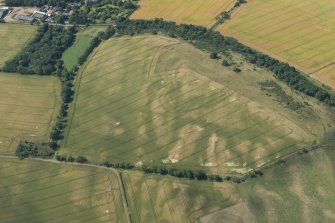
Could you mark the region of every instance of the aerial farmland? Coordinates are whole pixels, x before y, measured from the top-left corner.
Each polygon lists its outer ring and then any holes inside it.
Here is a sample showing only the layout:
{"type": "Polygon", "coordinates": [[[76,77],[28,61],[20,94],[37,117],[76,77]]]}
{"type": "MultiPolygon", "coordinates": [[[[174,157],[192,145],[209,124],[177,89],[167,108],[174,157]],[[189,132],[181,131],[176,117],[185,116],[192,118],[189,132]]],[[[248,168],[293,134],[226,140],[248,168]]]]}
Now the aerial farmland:
{"type": "Polygon", "coordinates": [[[334,167],[335,150],[334,33],[335,5],[333,1],[299,0],[112,0],[0,0],[0,223],[180,223],[264,223],[283,222],[294,223],[335,222],[335,186],[334,167]]]}
{"type": "Polygon", "coordinates": [[[280,59],[288,62],[325,84],[335,87],[335,74],[334,65],[335,47],[332,40],[335,39],[334,28],[335,15],[334,13],[335,5],[333,1],[327,0],[317,2],[313,0],[292,0],[273,1],[251,0],[248,3],[234,12],[231,19],[226,21],[218,30],[226,35],[232,36],[251,46],[280,59]]]}
{"type": "Polygon", "coordinates": [[[174,21],[178,23],[192,24],[205,26],[210,28],[216,22],[215,17],[224,11],[228,11],[232,8],[235,3],[235,0],[211,0],[207,1],[199,0],[186,0],[182,1],[178,0],[141,0],[139,4],[140,4],[140,8],[135,13],[131,15],[131,18],[136,19],[147,19],[162,18],[168,21],[174,21]]]}

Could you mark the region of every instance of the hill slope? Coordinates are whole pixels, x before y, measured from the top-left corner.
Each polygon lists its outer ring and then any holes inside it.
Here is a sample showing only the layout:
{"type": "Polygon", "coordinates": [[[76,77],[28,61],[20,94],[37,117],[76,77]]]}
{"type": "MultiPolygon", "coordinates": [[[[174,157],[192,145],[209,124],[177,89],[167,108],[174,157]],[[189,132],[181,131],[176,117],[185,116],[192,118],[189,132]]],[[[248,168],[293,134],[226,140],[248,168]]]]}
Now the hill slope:
{"type": "Polygon", "coordinates": [[[76,95],[65,142],[65,148],[62,152],[76,154],[83,154],[93,161],[102,161],[111,160],[136,163],[167,163],[187,167],[203,167],[218,172],[225,172],[229,171],[242,172],[318,142],[324,133],[322,123],[317,123],[315,114],[307,108],[298,113],[284,107],[277,102],[270,100],[259,88],[258,80],[272,79],[272,75],[260,70],[255,72],[249,65],[242,66],[247,70],[238,75],[215,61],[209,59],[208,55],[194,48],[190,45],[177,40],[158,36],[141,36],[116,38],[104,42],[85,65],[76,84],[76,95]]]}

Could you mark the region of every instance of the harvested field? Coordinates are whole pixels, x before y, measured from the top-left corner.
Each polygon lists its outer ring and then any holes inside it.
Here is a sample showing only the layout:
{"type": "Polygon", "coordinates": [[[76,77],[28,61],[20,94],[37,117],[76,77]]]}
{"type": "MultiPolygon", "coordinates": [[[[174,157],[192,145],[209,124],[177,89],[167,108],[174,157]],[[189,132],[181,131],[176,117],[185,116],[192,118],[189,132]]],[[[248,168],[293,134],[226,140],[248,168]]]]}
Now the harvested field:
{"type": "Polygon", "coordinates": [[[335,45],[333,40],[335,39],[335,28],[334,24],[335,18],[335,2],[331,0],[325,0],[317,2],[314,0],[286,0],[276,1],[250,0],[247,4],[242,6],[232,17],[231,19],[224,24],[218,30],[224,34],[232,36],[247,44],[275,57],[288,62],[297,67],[308,74],[312,74],[318,71],[317,79],[321,80],[325,84],[335,87],[334,81],[329,81],[329,76],[334,77],[335,73],[334,69],[323,72],[318,70],[335,62],[335,45]]]}
{"type": "Polygon", "coordinates": [[[95,223],[110,222],[126,222],[126,217],[122,202],[123,202],[117,178],[115,174],[109,170],[105,169],[84,166],[80,166],[39,161],[29,160],[21,160],[6,158],[0,158],[0,222],[7,223],[12,223],[23,222],[27,223],[64,222],[70,223],[85,222],[95,223]]]}
{"type": "Polygon", "coordinates": [[[139,0],[140,8],[132,14],[130,18],[135,19],[147,19],[162,18],[169,21],[174,21],[178,23],[183,23],[199,25],[210,27],[215,23],[215,17],[224,11],[228,11],[232,8],[236,1],[237,0],[209,0],[207,1],[199,0],[139,0]]]}
{"type": "Polygon", "coordinates": [[[0,134],[0,153],[14,153],[17,143],[21,140],[41,140],[46,141],[49,137],[49,133],[53,125],[53,121],[57,115],[60,102],[60,83],[58,79],[54,77],[42,77],[26,75],[10,74],[0,72],[0,93],[1,97],[0,110],[0,123],[1,127],[0,134]]]}
{"type": "Polygon", "coordinates": [[[141,173],[131,171],[127,171],[122,173],[123,180],[125,184],[125,188],[133,223],[148,222],[168,222],[172,223],[183,222],[196,222],[196,220],[211,213],[228,207],[238,202],[240,198],[238,193],[234,186],[228,183],[217,183],[190,181],[166,177],[151,175],[145,175],[141,173]]]}
{"type": "MultiPolygon", "coordinates": [[[[299,115],[278,105],[267,104],[270,100],[260,92],[257,80],[246,81],[242,76],[255,79],[257,72],[252,70],[237,75],[217,62],[209,59],[208,55],[194,48],[190,45],[177,40],[158,36],[131,37],[113,38],[102,43],[82,69],[76,82],[76,97],[71,110],[69,126],[61,153],[76,155],[83,154],[90,160],[98,162],[108,160],[120,162],[166,163],[191,168],[203,168],[218,172],[232,171],[243,173],[254,167],[262,165],[267,162],[308,146],[318,141],[317,134],[323,135],[323,130],[314,116],[304,116],[303,120],[299,115]],[[255,81],[255,90],[250,84],[255,81]]],[[[270,78],[272,74],[263,74],[270,78]]]]}
{"type": "Polygon", "coordinates": [[[4,65],[5,61],[9,60],[10,59],[18,53],[24,46],[33,36],[34,35],[36,30],[36,26],[27,25],[15,24],[0,24],[0,68],[4,65]]]}

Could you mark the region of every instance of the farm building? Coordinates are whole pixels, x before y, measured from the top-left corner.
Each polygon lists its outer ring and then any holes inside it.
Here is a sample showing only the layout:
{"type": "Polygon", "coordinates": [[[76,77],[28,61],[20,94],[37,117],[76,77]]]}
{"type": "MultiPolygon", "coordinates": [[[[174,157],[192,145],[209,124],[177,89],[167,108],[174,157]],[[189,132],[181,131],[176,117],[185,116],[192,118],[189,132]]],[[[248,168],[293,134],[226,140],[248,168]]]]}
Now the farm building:
{"type": "Polygon", "coordinates": [[[32,16],[33,18],[38,19],[44,19],[48,17],[48,14],[43,12],[37,11],[36,10],[32,16]]]}
{"type": "Polygon", "coordinates": [[[25,22],[30,22],[31,23],[36,21],[36,19],[30,16],[26,15],[19,15],[18,14],[17,19],[25,22]]]}
{"type": "Polygon", "coordinates": [[[9,12],[9,10],[7,9],[0,9],[0,19],[2,19],[6,17],[9,12]]]}

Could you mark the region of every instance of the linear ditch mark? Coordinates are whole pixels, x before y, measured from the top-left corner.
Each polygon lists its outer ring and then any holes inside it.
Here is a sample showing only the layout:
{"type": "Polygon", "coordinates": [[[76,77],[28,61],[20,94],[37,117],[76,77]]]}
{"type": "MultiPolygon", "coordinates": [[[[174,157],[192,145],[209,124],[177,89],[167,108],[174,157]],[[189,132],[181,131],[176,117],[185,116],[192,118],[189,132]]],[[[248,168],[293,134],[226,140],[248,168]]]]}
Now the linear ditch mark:
{"type": "MultiPolygon", "coordinates": [[[[89,57],[79,74],[79,77],[77,85],[74,83],[75,86],[74,89],[75,94],[73,100],[70,105],[71,109],[69,109],[69,115],[67,123],[68,126],[71,126],[72,124],[73,119],[76,112],[76,105],[78,98],[81,81],[82,78],[84,74],[85,69],[86,69],[88,64],[89,64],[96,54],[100,49],[102,45],[103,44],[99,44],[99,45],[95,50],[93,53],[91,53],[89,57]]],[[[66,146],[68,141],[68,139],[71,129],[71,127],[69,127],[64,133],[64,146],[66,146]]]]}
{"type": "MultiPolygon", "coordinates": [[[[155,148],[155,149],[154,153],[155,152],[159,151],[165,148],[163,147],[159,147],[161,148],[155,148]]],[[[126,151],[123,150],[122,154],[123,153],[127,153],[129,151],[134,149],[136,147],[129,149],[126,151]]],[[[128,142],[124,142],[122,143],[121,143],[117,146],[122,146],[124,144],[128,142]]],[[[146,143],[140,145],[140,146],[143,145],[141,146],[148,144],[150,144],[150,142],[146,142],[146,143]]],[[[150,151],[145,153],[146,155],[151,153],[154,151],[150,151]]],[[[169,145],[175,142],[170,142],[165,145],[165,146],[169,145]]],[[[188,123],[186,124],[189,124],[194,122],[197,120],[194,120],[188,123]]],[[[181,126],[180,126],[176,128],[173,129],[177,129],[183,126],[182,124],[181,126]]],[[[165,135],[162,135],[159,137],[154,138],[157,139],[165,135]]],[[[102,151],[105,151],[109,149],[108,147],[107,149],[103,149],[102,151]]],[[[155,129],[152,129],[153,132],[156,128],[153,128],[155,129]]],[[[133,138],[139,137],[137,136],[133,138]]],[[[211,110],[209,113],[212,112],[211,110]]],[[[135,146],[138,147],[138,146],[139,145],[135,146]]],[[[232,103],[231,101],[230,103],[232,103]]]]}
{"type": "Polygon", "coordinates": [[[334,61],[330,63],[315,70],[307,74],[310,75],[311,75],[323,70],[334,65],[335,65],[335,61],[334,61]]]}
{"type": "MultiPolygon", "coordinates": [[[[75,203],[86,200],[90,200],[93,196],[100,195],[101,195],[106,192],[99,192],[101,193],[96,193],[92,195],[80,198],[80,199],[73,200],[59,204],[58,204],[54,206],[38,210],[38,211],[33,212],[34,214],[39,213],[41,213],[63,207],[75,203]]],[[[28,216],[32,213],[31,212],[27,212],[22,214],[21,214],[6,218],[5,218],[6,220],[21,217],[28,216]]],[[[29,204],[31,204],[31,202],[26,202],[29,204]]],[[[39,200],[42,201],[46,199],[44,199],[39,200]]]]}
{"type": "MultiPolygon", "coordinates": [[[[259,148],[263,147],[267,145],[269,145],[275,142],[277,142],[285,138],[291,134],[292,133],[287,133],[289,134],[286,134],[275,139],[274,139],[267,143],[260,146],[254,148],[254,149],[246,151],[248,152],[240,153],[240,154],[229,159],[224,161],[224,163],[230,162],[231,161],[236,160],[247,154],[250,154],[254,152],[259,148]]],[[[282,149],[278,150],[274,152],[275,154],[280,152],[281,150],[282,149]]],[[[297,144],[294,141],[293,145],[297,144]]],[[[260,159],[258,159],[253,162],[256,162],[260,159]]]]}
{"type": "MultiPolygon", "coordinates": [[[[99,184],[94,183],[83,186],[74,188],[73,187],[72,190],[70,190],[60,193],[56,194],[52,194],[51,196],[44,197],[37,199],[31,199],[28,201],[20,203],[16,203],[9,205],[4,206],[0,206],[0,208],[8,208],[16,206],[23,206],[31,204],[33,202],[38,202],[48,200],[54,198],[61,197],[67,194],[74,194],[74,192],[82,191],[85,190],[85,191],[90,189],[90,186],[99,185],[99,184]]],[[[107,183],[107,180],[105,180],[101,182],[101,184],[106,183],[107,183]]],[[[101,193],[105,193],[104,190],[103,192],[99,192],[101,193]]]]}
{"type": "MultiPolygon", "coordinates": [[[[285,18],[285,20],[285,21],[293,19],[298,17],[302,15],[296,15],[296,9],[291,9],[293,8],[289,7],[289,11],[287,11],[287,7],[285,6],[280,7],[282,8],[275,8],[274,10],[268,11],[267,9],[271,7],[272,9],[272,6],[270,5],[266,5],[263,7],[259,7],[258,6],[259,10],[253,14],[249,14],[250,20],[244,23],[244,25],[249,25],[247,26],[251,28],[245,30],[246,32],[253,31],[261,31],[262,29],[261,27],[265,27],[263,26],[267,27],[271,24],[271,22],[276,20],[281,17],[285,18]],[[277,15],[276,17],[273,17],[266,22],[264,23],[258,23],[262,26],[260,27],[259,26],[255,26],[254,24],[257,19],[261,19],[265,16],[273,13],[276,12],[281,11],[279,10],[284,10],[288,13],[292,13],[293,15],[294,16],[287,19],[287,15],[286,14],[286,18],[282,13],[277,15]],[[256,30],[254,29],[258,27],[260,28],[258,29],[256,30]],[[260,13],[258,12],[266,12],[264,13],[260,13]],[[268,21],[270,24],[267,24],[268,21]]],[[[243,30],[241,29],[235,29],[239,32],[241,32],[243,30]]],[[[307,5],[313,5],[313,3],[307,3],[307,5]]],[[[232,32],[232,34],[235,34],[237,32],[232,32]]],[[[268,4],[272,4],[271,1],[267,1],[271,3],[268,4]]],[[[284,21],[282,21],[277,22],[280,23],[284,21]]]]}
{"type": "MultiPolygon", "coordinates": [[[[209,114],[220,109],[224,106],[228,105],[234,102],[233,100],[232,102],[226,103],[219,106],[219,107],[204,114],[205,115],[209,114]]],[[[147,134],[157,129],[159,127],[156,127],[147,132],[145,133],[147,134]]],[[[138,135],[130,139],[132,140],[137,139],[137,138],[142,136],[143,135],[138,136],[138,135]]],[[[164,125],[167,123],[175,121],[175,119],[171,119],[173,120],[170,120],[164,123],[164,125]]],[[[117,144],[116,146],[121,146],[125,143],[119,143],[121,144],[117,144]]],[[[188,124],[192,123],[198,120],[194,120],[188,123],[188,124]]],[[[104,143],[103,141],[100,141],[98,144],[104,143]]],[[[224,97],[226,98],[230,97],[228,96],[224,97]]],[[[90,146],[86,147],[84,148],[89,148],[90,146]]],[[[182,126],[181,124],[180,128],[182,126]]],[[[129,142],[129,141],[130,140],[126,141],[129,142]]],[[[97,145],[97,144],[93,144],[96,145],[97,145]]],[[[104,151],[106,150],[101,150],[104,151]]]]}
{"type": "MultiPolygon", "coordinates": [[[[245,129],[243,129],[240,131],[236,133],[232,134],[226,138],[228,139],[244,132],[247,131],[252,128],[260,124],[260,123],[268,120],[268,118],[265,119],[265,120],[258,122],[253,123],[253,124],[245,129]]],[[[182,145],[186,146],[199,142],[206,138],[207,138],[213,133],[211,132],[207,133],[209,134],[204,135],[196,140],[182,145]]],[[[187,156],[180,160],[180,161],[183,160],[188,157],[194,156],[196,154],[201,153],[206,151],[201,150],[200,151],[192,153],[191,155],[187,156]]],[[[163,146],[167,146],[173,144],[173,142],[166,145],[163,146]]],[[[160,157],[160,159],[163,159],[165,157],[160,157]]],[[[240,122],[240,120],[239,120],[235,122],[240,122]]],[[[248,115],[246,117],[250,116],[252,115],[248,115]]],[[[182,154],[186,153],[184,152],[185,153],[180,153],[182,154]]],[[[205,128],[207,126],[206,124],[205,128]]],[[[234,124],[229,124],[232,125],[234,124]]],[[[229,128],[224,128],[227,129],[229,128]]],[[[221,116],[220,118],[222,118],[221,116]]],[[[159,148],[158,150],[160,150],[159,148]]]]}
{"type": "MultiPolygon", "coordinates": [[[[45,190],[46,190],[63,185],[69,184],[76,181],[86,179],[86,178],[94,176],[94,174],[90,174],[92,175],[88,175],[81,177],[75,178],[70,180],[59,183],[60,182],[50,185],[46,187],[39,188],[32,190],[26,190],[23,192],[19,193],[15,193],[15,196],[22,195],[30,193],[39,192],[45,190]]],[[[0,196],[0,199],[4,197],[8,197],[13,196],[10,194],[6,194],[8,195],[0,196]]],[[[101,182],[96,183],[99,184],[103,182],[101,182]]],[[[91,184],[94,185],[96,184],[91,184]]]]}
{"type": "MultiPolygon", "coordinates": [[[[117,153],[116,156],[119,156],[127,153],[131,151],[136,148],[144,146],[149,144],[153,142],[150,141],[143,144],[139,145],[138,145],[135,147],[131,147],[130,149],[126,149],[121,152],[122,153],[117,153]]],[[[175,143],[177,143],[173,140],[163,145],[159,148],[155,148],[154,152],[160,151],[166,147],[175,143]]],[[[154,151],[149,151],[145,153],[142,155],[147,155],[153,152],[154,151]]],[[[160,136],[155,138],[155,140],[156,140],[160,138],[166,136],[164,135],[160,135],[160,136]]],[[[196,122],[199,120],[194,120],[190,122],[189,121],[188,125],[194,122],[196,122]]],[[[215,120],[215,121],[219,119],[226,118],[226,117],[221,116],[221,117],[215,120]]],[[[202,127],[205,127],[211,124],[209,123],[206,125],[202,127]]],[[[201,137],[199,140],[200,140],[206,137],[201,137]]],[[[240,122],[240,120],[239,120],[235,122],[240,122]]],[[[195,143],[193,142],[192,142],[190,143],[195,143]]],[[[105,151],[104,149],[103,151],[105,151]]]]}
{"type": "MultiPolygon", "coordinates": [[[[223,149],[224,150],[220,150],[220,152],[230,151],[239,145],[252,140],[256,139],[258,137],[266,135],[265,133],[269,133],[273,131],[277,128],[281,127],[283,125],[280,125],[273,128],[269,131],[267,130],[257,134],[256,136],[252,136],[251,138],[247,138],[242,141],[240,141],[234,145],[228,147],[223,149]]],[[[207,154],[207,150],[201,150],[197,152],[195,152],[193,153],[188,156],[186,156],[179,160],[179,162],[181,162],[191,157],[200,153],[201,157],[203,154],[204,156],[206,152],[207,154]]],[[[226,140],[236,136],[240,134],[242,134],[252,128],[260,124],[261,123],[255,123],[255,125],[250,128],[249,127],[246,131],[245,129],[230,136],[223,138],[226,140]]],[[[199,139],[194,142],[200,141],[205,138],[210,136],[213,133],[211,133],[199,139]]],[[[182,152],[181,155],[185,153],[186,152],[182,152]]],[[[209,159],[209,161],[214,161],[210,159],[209,159]]],[[[249,150],[248,152],[249,152],[253,150],[249,150]]],[[[187,144],[186,144],[184,145],[189,145],[187,144]]],[[[286,138],[286,135],[285,136],[286,138]]]]}
{"type": "MultiPolygon", "coordinates": [[[[77,129],[78,127],[96,120],[96,118],[91,118],[93,119],[89,119],[84,122],[81,122],[72,128],[77,129]]],[[[161,95],[153,101],[157,101],[163,97],[175,91],[176,89],[171,89],[171,90],[161,95]]],[[[134,103],[136,103],[144,98],[148,96],[149,95],[145,95],[145,96],[138,99],[138,97],[135,101],[125,105],[126,106],[121,107],[122,108],[126,107],[134,103]]],[[[108,112],[106,113],[111,113],[117,111],[115,110],[119,110],[120,107],[119,106],[118,109],[113,108],[113,110],[106,111],[108,112]]],[[[142,106],[144,107],[140,107],[143,109],[148,105],[150,105],[147,103],[140,106],[142,106]]],[[[136,109],[129,112],[127,113],[129,114],[137,111],[139,109],[136,109]]],[[[196,88],[186,92],[188,93],[193,92],[197,89],[196,88]]],[[[213,96],[217,95],[222,94],[222,92],[218,92],[213,95],[213,96]]],[[[80,134],[84,131],[78,131],[80,132],[74,135],[76,135],[80,134]]],[[[99,122],[97,125],[93,126],[94,127],[99,126],[99,122]]],[[[186,104],[190,103],[192,101],[188,101],[186,104]]],[[[99,107],[99,111],[100,110],[103,108],[99,107]]],[[[103,115],[104,114],[107,112],[103,111],[103,115]]],[[[178,90],[179,89],[183,87],[182,85],[178,90]]],[[[225,93],[225,91],[223,95],[224,97],[225,93]]],[[[152,93],[156,93],[155,91],[152,93]]],[[[215,98],[215,100],[219,100],[217,99],[215,98]]],[[[180,107],[182,106],[178,106],[176,107],[180,107]]],[[[158,106],[154,107],[157,108],[158,106]]],[[[85,114],[84,118],[86,116],[85,114]]],[[[183,106],[185,105],[184,103],[183,106]]],[[[210,91],[209,93],[211,93],[210,91]]],[[[109,103],[108,105],[110,105],[109,103]]],[[[139,126],[141,126],[140,124],[139,126]]]]}
{"type": "Polygon", "coordinates": [[[176,215],[176,214],[173,209],[170,205],[169,203],[170,199],[168,198],[167,193],[165,186],[164,185],[168,182],[162,182],[162,185],[161,186],[163,190],[165,199],[164,200],[166,201],[170,214],[169,216],[171,217],[172,223],[176,223],[175,218],[174,220],[174,215],[176,215]]]}
{"type": "MultiPolygon", "coordinates": [[[[137,59],[129,60],[128,56],[127,58],[126,56],[125,59],[120,60],[116,60],[116,61],[112,63],[108,63],[108,67],[113,69],[114,72],[121,69],[122,68],[128,67],[129,65],[136,64],[139,62],[143,62],[143,58],[139,59],[136,58],[140,56],[144,53],[151,53],[144,59],[147,59],[151,57],[154,49],[158,48],[160,47],[153,47],[148,49],[147,49],[142,52],[138,52],[140,53],[133,55],[131,53],[131,56],[133,56],[137,59]],[[114,67],[114,65],[116,65],[120,64],[121,62],[121,65],[114,67]],[[127,62],[127,64],[124,64],[124,62],[127,62]]],[[[91,82],[91,81],[102,77],[106,75],[106,74],[95,75],[92,73],[97,73],[101,71],[105,71],[105,70],[104,66],[100,66],[103,67],[99,69],[95,69],[92,71],[88,71],[84,76],[82,80],[83,80],[83,83],[91,82]],[[90,76],[94,75],[93,78],[87,80],[87,78],[92,77],[90,76]]],[[[106,62],[100,60],[98,65],[103,64],[105,64],[108,60],[104,61],[106,62]]],[[[92,62],[88,62],[90,63],[86,65],[90,68],[92,68],[88,65],[91,65],[92,62]]],[[[91,59],[95,59],[95,57],[91,59]]]]}
{"type": "Polygon", "coordinates": [[[156,212],[155,206],[153,201],[152,196],[150,192],[149,187],[145,178],[142,180],[144,181],[144,185],[147,191],[148,196],[151,208],[152,208],[153,214],[155,221],[155,222],[159,222],[158,219],[157,210],[156,212]]]}
{"type": "MultiPolygon", "coordinates": [[[[126,175],[128,175],[128,183],[129,181],[130,189],[132,194],[131,198],[132,197],[134,209],[136,210],[137,217],[139,220],[140,223],[141,221],[141,217],[142,217],[138,208],[135,196],[135,193],[133,181],[132,182],[131,177],[129,173],[125,172],[123,173],[126,175]]],[[[124,191],[126,191],[125,189],[124,191]]],[[[125,193],[126,195],[126,192],[125,193]]]]}
{"type": "MultiPolygon", "coordinates": [[[[156,98],[149,104],[149,102],[143,105],[144,106],[140,108],[143,109],[148,105],[160,100],[162,98],[170,93],[175,91],[176,89],[175,89],[170,90],[170,91],[160,95],[158,96],[160,97],[156,98]]],[[[196,98],[189,100],[185,103],[175,107],[174,109],[176,109],[186,107],[185,105],[191,104],[194,101],[203,97],[202,95],[201,95],[196,98]]],[[[226,99],[226,92],[220,92],[222,91],[216,92],[214,89],[213,91],[209,91],[208,94],[213,94],[209,96],[215,97],[213,96],[219,96],[221,97],[221,93],[226,99]],[[213,93],[214,91],[214,95],[213,93]]],[[[95,118],[90,120],[89,119],[85,122],[81,122],[77,125],[73,127],[74,129],[82,125],[96,120],[95,118]]],[[[195,92],[199,90],[199,89],[195,88],[185,92],[187,93],[191,93],[195,92]]],[[[128,112],[128,114],[130,114],[138,111],[138,109],[134,109],[134,110],[128,112]]],[[[157,115],[153,120],[159,117],[161,117],[165,114],[160,114],[162,115],[157,115]]],[[[77,135],[82,133],[86,131],[80,131],[76,134],[73,135],[77,135]]],[[[107,113],[110,113],[116,111],[114,110],[109,110],[107,113]]],[[[158,105],[153,108],[154,110],[162,105],[158,105]]],[[[141,124],[137,125],[139,126],[132,128],[135,129],[139,127],[143,125],[141,124]]],[[[174,101],[179,97],[174,97],[172,101],[174,101]]],[[[210,101],[215,101],[219,99],[217,99],[215,98],[210,101]]],[[[94,127],[93,128],[100,125],[98,124],[96,125],[90,127],[94,127]]],[[[207,87],[206,85],[204,88],[200,88],[202,89],[206,89],[207,87]]],[[[178,88],[177,89],[180,89],[184,86],[182,86],[178,88]]],[[[103,110],[103,114],[106,113],[105,110],[104,112],[103,110]]],[[[221,100],[223,98],[218,98],[221,100]]],[[[141,97],[139,100],[142,99],[141,97]]],[[[123,135],[126,134],[125,132],[123,135]]],[[[84,118],[86,116],[85,114],[84,118]]]]}
{"type": "MultiPolygon", "coordinates": [[[[91,210],[94,209],[109,205],[109,203],[105,203],[101,204],[87,208],[79,210],[81,211],[77,211],[74,213],[73,212],[67,213],[63,213],[59,216],[58,216],[44,220],[39,222],[34,222],[37,223],[44,223],[56,220],[57,221],[59,221],[59,219],[65,218],[69,216],[73,216],[75,214],[82,213],[82,212],[86,212],[86,213],[91,210]]],[[[75,220],[79,220],[81,219],[77,219],[75,220]]],[[[32,213],[35,214],[35,212],[32,213]]],[[[82,222],[81,220],[80,222],[82,222]]]]}

